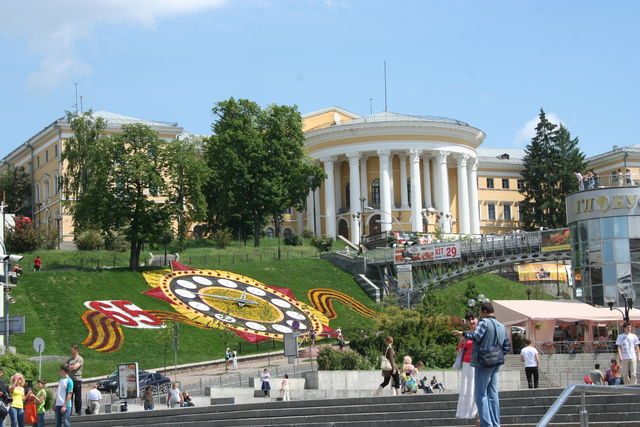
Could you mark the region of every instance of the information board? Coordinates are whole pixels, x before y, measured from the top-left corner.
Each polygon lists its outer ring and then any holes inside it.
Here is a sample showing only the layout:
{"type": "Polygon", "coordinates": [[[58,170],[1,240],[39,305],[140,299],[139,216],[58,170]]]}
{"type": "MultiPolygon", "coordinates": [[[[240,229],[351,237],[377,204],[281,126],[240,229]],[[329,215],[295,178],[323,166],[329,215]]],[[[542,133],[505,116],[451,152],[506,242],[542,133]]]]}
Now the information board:
{"type": "Polygon", "coordinates": [[[121,399],[137,398],[139,395],[138,368],[138,362],[131,363],[119,364],[118,367],[119,394],[121,399]]]}

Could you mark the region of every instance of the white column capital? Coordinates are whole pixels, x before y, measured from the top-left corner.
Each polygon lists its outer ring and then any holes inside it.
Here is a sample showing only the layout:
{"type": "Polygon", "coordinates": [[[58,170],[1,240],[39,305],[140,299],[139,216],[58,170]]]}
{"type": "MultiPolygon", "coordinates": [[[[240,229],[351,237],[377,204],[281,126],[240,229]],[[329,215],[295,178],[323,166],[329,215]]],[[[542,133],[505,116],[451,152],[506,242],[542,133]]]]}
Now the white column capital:
{"type": "Polygon", "coordinates": [[[446,151],[437,150],[433,152],[433,156],[436,161],[440,163],[446,163],[449,153],[446,151]]]}
{"type": "Polygon", "coordinates": [[[381,158],[385,158],[388,160],[389,157],[391,153],[390,150],[378,150],[377,153],[378,157],[381,158]]]}
{"type": "Polygon", "coordinates": [[[411,161],[415,162],[419,162],[422,151],[421,150],[411,149],[410,152],[411,161]]]}
{"type": "Polygon", "coordinates": [[[334,163],[336,160],[336,156],[330,156],[326,157],[320,158],[320,161],[323,163],[334,163]]]}
{"type": "Polygon", "coordinates": [[[402,153],[397,153],[398,156],[401,161],[407,159],[408,155],[406,152],[400,152],[402,153]]]}
{"type": "Polygon", "coordinates": [[[349,160],[349,162],[351,162],[359,160],[361,156],[361,153],[359,152],[350,152],[352,153],[347,153],[346,155],[349,160]]]}
{"type": "Polygon", "coordinates": [[[465,154],[460,154],[455,157],[456,159],[457,165],[459,168],[462,167],[466,167],[468,162],[470,158],[471,157],[465,154]]]}
{"type": "Polygon", "coordinates": [[[473,171],[476,171],[478,166],[478,158],[476,157],[470,157],[469,166],[473,171]]]}

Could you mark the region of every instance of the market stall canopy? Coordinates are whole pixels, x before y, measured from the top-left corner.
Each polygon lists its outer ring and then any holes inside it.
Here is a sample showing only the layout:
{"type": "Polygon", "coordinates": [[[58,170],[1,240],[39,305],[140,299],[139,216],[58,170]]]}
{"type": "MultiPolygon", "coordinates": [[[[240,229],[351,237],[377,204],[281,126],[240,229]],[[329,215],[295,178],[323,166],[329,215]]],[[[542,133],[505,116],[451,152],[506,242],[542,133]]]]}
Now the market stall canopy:
{"type": "MultiPolygon", "coordinates": [[[[622,315],[616,310],[611,310],[607,307],[595,307],[582,302],[569,300],[493,300],[492,302],[494,307],[496,318],[506,326],[521,325],[531,320],[541,321],[550,320],[565,322],[591,321],[598,322],[622,322],[622,315]]],[[[634,309],[629,312],[631,321],[640,321],[640,309],[634,309]]]]}

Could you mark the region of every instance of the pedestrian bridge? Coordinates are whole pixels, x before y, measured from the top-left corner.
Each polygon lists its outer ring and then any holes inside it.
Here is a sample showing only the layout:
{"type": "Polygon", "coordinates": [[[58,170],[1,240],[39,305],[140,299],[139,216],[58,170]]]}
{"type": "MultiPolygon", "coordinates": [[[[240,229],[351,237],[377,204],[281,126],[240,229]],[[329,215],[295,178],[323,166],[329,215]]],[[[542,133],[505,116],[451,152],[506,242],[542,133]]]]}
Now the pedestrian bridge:
{"type": "Polygon", "coordinates": [[[399,265],[410,265],[413,277],[414,290],[419,290],[429,285],[444,286],[447,282],[461,280],[467,277],[512,265],[543,262],[563,262],[570,259],[569,238],[568,228],[530,232],[522,232],[505,235],[477,235],[464,238],[441,241],[430,245],[374,249],[363,254],[368,269],[377,268],[382,278],[397,280],[397,271],[399,265]]]}

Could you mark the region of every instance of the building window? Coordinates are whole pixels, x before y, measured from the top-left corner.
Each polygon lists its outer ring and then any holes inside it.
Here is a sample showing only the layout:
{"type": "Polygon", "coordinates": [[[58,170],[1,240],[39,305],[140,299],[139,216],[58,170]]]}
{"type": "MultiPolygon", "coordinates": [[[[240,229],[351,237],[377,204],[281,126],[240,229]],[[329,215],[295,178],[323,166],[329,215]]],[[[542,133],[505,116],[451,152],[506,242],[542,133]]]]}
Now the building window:
{"type": "Polygon", "coordinates": [[[492,189],[494,188],[494,179],[492,178],[487,178],[486,180],[487,188],[492,189]]]}
{"type": "Polygon", "coordinates": [[[487,205],[488,211],[488,220],[495,220],[496,218],[496,208],[495,204],[489,204],[487,205]]]}
{"type": "Polygon", "coordinates": [[[59,150],[57,142],[54,146],[54,155],[57,159],[59,156],[59,150]]]}
{"type": "Polygon", "coordinates": [[[503,205],[503,219],[506,221],[510,221],[512,220],[511,211],[511,206],[509,205],[503,205]]]}
{"type": "Polygon", "coordinates": [[[350,185],[348,182],[345,187],[346,206],[348,208],[350,208],[350,185]]]}
{"type": "Polygon", "coordinates": [[[58,195],[59,191],[59,184],[60,186],[59,178],[56,173],[56,175],[53,176],[53,183],[54,189],[53,193],[54,195],[58,195]]]}
{"type": "Polygon", "coordinates": [[[45,201],[49,199],[50,197],[50,185],[49,180],[45,180],[44,182],[43,180],[42,186],[43,196],[45,201]]]}
{"type": "Polygon", "coordinates": [[[503,177],[502,182],[502,189],[509,189],[509,179],[504,179],[503,177]]]}
{"type": "Polygon", "coordinates": [[[376,179],[372,181],[371,188],[371,203],[375,205],[379,205],[380,203],[380,183],[379,179],[376,179]]]}
{"type": "Polygon", "coordinates": [[[45,154],[45,163],[48,163],[49,159],[48,149],[47,151],[46,149],[45,154]]]}
{"type": "Polygon", "coordinates": [[[519,190],[523,190],[524,188],[524,179],[518,179],[517,182],[517,189],[519,190]]]}
{"type": "Polygon", "coordinates": [[[40,167],[40,159],[39,154],[36,158],[36,169],[39,169],[40,167]]]}
{"type": "Polygon", "coordinates": [[[518,205],[518,217],[519,221],[523,221],[524,215],[525,210],[523,205],[518,205]]]}
{"type": "Polygon", "coordinates": [[[40,202],[40,188],[38,184],[36,184],[35,187],[35,198],[36,202],[40,202]]]}

